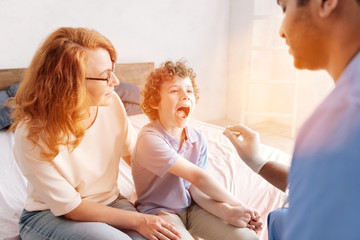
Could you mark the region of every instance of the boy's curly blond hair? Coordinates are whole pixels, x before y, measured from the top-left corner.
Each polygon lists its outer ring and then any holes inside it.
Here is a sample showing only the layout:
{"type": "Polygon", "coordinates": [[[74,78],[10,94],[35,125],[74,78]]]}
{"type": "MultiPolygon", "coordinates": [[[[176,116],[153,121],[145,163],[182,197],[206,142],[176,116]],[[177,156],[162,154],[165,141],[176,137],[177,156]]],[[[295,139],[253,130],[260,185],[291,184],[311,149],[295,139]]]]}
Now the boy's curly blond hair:
{"type": "Polygon", "coordinates": [[[167,81],[172,81],[176,76],[182,78],[186,78],[188,77],[191,81],[196,102],[198,101],[199,97],[199,90],[195,82],[196,75],[193,70],[193,69],[186,66],[186,60],[180,60],[175,62],[167,61],[150,73],[146,80],[146,84],[142,90],[142,95],[141,108],[151,121],[155,120],[159,118],[158,111],[151,106],[157,105],[160,101],[160,90],[161,84],[167,81]]]}

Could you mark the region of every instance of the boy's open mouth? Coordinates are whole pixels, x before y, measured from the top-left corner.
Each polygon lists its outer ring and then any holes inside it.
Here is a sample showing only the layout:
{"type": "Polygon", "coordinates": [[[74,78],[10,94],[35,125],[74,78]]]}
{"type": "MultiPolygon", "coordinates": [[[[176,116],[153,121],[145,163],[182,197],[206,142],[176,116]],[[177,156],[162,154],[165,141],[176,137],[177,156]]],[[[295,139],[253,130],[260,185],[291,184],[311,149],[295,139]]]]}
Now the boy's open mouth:
{"type": "Polygon", "coordinates": [[[176,115],[180,117],[180,118],[184,118],[188,117],[190,111],[190,107],[188,106],[182,106],[178,108],[176,112],[176,115]]]}

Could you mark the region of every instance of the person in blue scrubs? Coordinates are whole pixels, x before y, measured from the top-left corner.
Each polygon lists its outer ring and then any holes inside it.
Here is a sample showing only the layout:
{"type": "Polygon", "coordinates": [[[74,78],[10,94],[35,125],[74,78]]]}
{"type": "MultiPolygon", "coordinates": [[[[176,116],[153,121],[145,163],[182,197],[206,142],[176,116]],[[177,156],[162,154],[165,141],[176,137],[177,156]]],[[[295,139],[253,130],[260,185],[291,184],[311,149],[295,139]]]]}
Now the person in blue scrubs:
{"type": "Polygon", "coordinates": [[[300,129],[296,142],[290,172],[287,167],[265,159],[261,156],[259,134],[243,125],[236,125],[227,128],[224,133],[233,144],[242,160],[251,168],[275,186],[284,191],[289,185],[289,209],[272,212],[269,217],[269,239],[303,240],[314,239],[319,240],[360,239],[360,220],[358,216],[360,212],[360,192],[357,188],[360,184],[360,25],[360,0],[278,0],[278,4],[283,8],[284,16],[280,31],[281,37],[285,38],[290,49],[290,53],[294,58],[294,65],[299,69],[319,70],[324,69],[330,74],[336,84],[335,88],[300,129]],[[237,138],[242,135],[242,140],[237,138]]]}

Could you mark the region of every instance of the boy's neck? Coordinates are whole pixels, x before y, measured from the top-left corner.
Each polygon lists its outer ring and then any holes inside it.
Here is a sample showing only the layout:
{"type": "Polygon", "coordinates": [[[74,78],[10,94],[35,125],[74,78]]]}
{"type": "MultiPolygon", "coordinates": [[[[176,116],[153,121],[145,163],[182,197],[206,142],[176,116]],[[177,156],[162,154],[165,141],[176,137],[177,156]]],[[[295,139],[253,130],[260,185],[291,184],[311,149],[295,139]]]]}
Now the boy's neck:
{"type": "Polygon", "coordinates": [[[164,122],[159,118],[159,121],[162,126],[166,131],[169,134],[173,137],[178,138],[180,141],[180,145],[181,147],[181,143],[186,139],[186,133],[185,128],[178,127],[174,126],[172,126],[164,122]]]}

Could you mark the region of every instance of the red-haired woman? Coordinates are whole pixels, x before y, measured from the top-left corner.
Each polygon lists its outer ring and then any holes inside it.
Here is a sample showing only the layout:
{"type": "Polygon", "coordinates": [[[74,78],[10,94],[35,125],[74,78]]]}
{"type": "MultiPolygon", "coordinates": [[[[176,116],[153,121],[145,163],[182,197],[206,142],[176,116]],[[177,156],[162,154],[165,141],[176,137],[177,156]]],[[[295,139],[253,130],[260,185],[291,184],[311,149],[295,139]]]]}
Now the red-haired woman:
{"type": "Polygon", "coordinates": [[[119,82],[113,72],[116,58],[116,52],[111,42],[97,31],[81,28],[60,28],[51,34],[38,49],[11,104],[13,108],[12,116],[14,121],[12,128],[15,132],[14,154],[21,171],[28,180],[28,196],[20,221],[20,234],[22,239],[142,239],[179,239],[178,233],[171,223],[159,217],[138,213],[130,202],[120,195],[117,182],[119,163],[121,157],[130,164],[130,155],[136,141],[136,134],[128,119],[122,102],[113,90],[119,82]]]}

